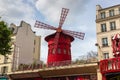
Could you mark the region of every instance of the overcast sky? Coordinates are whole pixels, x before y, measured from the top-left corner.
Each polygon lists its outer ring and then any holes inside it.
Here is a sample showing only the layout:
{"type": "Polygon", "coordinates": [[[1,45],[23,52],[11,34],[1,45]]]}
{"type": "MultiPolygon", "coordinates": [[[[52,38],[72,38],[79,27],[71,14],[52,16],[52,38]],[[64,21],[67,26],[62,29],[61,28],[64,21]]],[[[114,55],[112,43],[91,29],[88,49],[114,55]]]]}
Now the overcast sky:
{"type": "Polygon", "coordinates": [[[39,20],[40,21],[56,27],[58,27],[61,10],[62,8],[66,8],[70,9],[67,17],[62,28],[65,29],[72,30],[85,33],[85,37],[84,40],[75,39],[72,43],[71,49],[72,53],[72,59],[74,60],[85,54],[90,51],[97,51],[97,49],[95,45],[96,41],[96,25],[95,21],[96,17],[96,5],[100,5],[104,8],[115,5],[120,4],[120,0],[0,0],[0,16],[2,16],[2,19],[9,23],[13,23],[19,26],[21,20],[22,20],[30,24],[33,31],[36,31],[36,35],[38,35],[42,37],[41,46],[41,60],[42,60],[46,61],[47,57],[47,42],[45,42],[44,37],[55,32],[55,31],[50,30],[38,29],[34,28],[35,20],[39,20]]]}

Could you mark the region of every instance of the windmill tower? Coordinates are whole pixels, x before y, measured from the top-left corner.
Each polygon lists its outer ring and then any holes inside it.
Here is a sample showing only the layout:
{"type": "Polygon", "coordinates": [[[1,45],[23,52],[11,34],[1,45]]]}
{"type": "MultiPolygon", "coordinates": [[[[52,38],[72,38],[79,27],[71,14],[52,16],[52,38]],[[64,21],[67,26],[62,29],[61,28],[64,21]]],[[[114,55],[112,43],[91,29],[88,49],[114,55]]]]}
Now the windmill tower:
{"type": "Polygon", "coordinates": [[[71,43],[74,39],[74,37],[78,38],[83,40],[85,33],[73,31],[68,30],[64,30],[63,31],[62,26],[65,20],[69,10],[70,9],[62,8],[61,17],[60,15],[60,20],[58,28],[57,28],[53,26],[51,26],[47,24],[43,23],[39,21],[36,21],[35,26],[35,27],[40,28],[54,30],[56,30],[56,32],[46,37],[45,38],[45,39],[48,43],[48,53],[47,64],[50,65],[57,65],[64,64],[61,62],[68,61],[71,63],[71,48],[70,50],[71,46],[71,43]]]}

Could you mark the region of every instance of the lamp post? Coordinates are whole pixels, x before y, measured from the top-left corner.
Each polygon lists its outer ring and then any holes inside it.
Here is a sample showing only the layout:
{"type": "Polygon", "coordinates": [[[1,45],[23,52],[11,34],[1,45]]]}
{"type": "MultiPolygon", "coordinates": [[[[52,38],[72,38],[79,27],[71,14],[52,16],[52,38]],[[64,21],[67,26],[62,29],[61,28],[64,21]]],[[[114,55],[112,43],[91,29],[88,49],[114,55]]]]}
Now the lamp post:
{"type": "MultiPolygon", "coordinates": [[[[97,43],[94,45],[97,46],[99,54],[98,52],[99,59],[98,57],[99,61],[100,61],[100,60],[104,58],[103,57],[101,46],[97,43]]],[[[105,78],[106,80],[105,75],[103,75],[100,71],[100,67],[97,71],[97,75],[98,79],[99,79],[105,80],[105,78]],[[99,73],[100,73],[100,74],[99,75],[99,73]]],[[[100,62],[99,63],[98,65],[100,66],[100,62]]]]}
{"type": "Polygon", "coordinates": [[[98,50],[98,55],[99,59],[98,57],[99,61],[104,58],[103,57],[101,46],[97,43],[94,45],[97,46],[98,50]]]}

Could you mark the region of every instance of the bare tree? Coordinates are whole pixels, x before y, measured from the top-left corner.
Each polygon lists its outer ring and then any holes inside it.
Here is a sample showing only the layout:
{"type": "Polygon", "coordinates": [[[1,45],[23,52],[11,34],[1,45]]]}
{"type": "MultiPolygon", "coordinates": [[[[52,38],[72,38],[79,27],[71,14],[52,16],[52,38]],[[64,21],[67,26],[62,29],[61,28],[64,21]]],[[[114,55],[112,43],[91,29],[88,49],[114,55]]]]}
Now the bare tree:
{"type": "Polygon", "coordinates": [[[74,64],[75,63],[80,63],[81,64],[86,63],[97,62],[98,61],[97,57],[98,58],[97,52],[95,51],[89,51],[89,53],[88,51],[86,55],[83,55],[79,56],[79,58],[75,60],[74,64]]]}
{"type": "Polygon", "coordinates": [[[96,51],[92,51],[88,52],[86,56],[87,56],[87,61],[90,62],[96,62],[98,59],[98,55],[96,51]]]}

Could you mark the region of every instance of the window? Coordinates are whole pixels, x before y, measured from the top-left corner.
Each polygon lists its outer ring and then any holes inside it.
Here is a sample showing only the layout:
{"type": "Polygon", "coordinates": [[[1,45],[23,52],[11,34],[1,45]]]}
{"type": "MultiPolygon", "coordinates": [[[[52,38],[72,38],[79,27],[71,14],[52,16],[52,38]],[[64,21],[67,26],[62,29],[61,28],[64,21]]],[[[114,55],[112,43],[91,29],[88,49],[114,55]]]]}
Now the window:
{"type": "Polygon", "coordinates": [[[8,66],[5,66],[1,68],[1,73],[3,74],[8,72],[8,66]]]}
{"type": "Polygon", "coordinates": [[[6,55],[4,58],[4,63],[7,63],[8,59],[8,57],[6,55]]]}
{"type": "Polygon", "coordinates": [[[34,46],[36,44],[36,40],[34,40],[34,46]]]}
{"type": "Polygon", "coordinates": [[[64,49],[64,54],[66,54],[66,49],[64,49]]]}
{"type": "Polygon", "coordinates": [[[106,24],[101,24],[101,32],[106,32],[107,31],[106,28],[106,24]]]}
{"type": "Polygon", "coordinates": [[[58,52],[60,55],[61,51],[61,50],[62,49],[58,48],[58,52]]]}
{"type": "Polygon", "coordinates": [[[108,59],[109,57],[109,53],[103,53],[104,57],[104,59],[108,59]]]}
{"type": "Polygon", "coordinates": [[[55,53],[55,49],[53,47],[52,52],[54,55],[55,53]]]}
{"type": "Polygon", "coordinates": [[[101,15],[101,19],[103,19],[107,16],[105,16],[105,12],[102,12],[101,15]]]}
{"type": "Polygon", "coordinates": [[[102,38],[102,45],[103,47],[108,46],[108,39],[106,38],[102,38]]]}
{"type": "Polygon", "coordinates": [[[110,18],[112,16],[114,16],[114,10],[109,10],[109,14],[110,18]]]}
{"type": "Polygon", "coordinates": [[[120,7],[119,9],[119,15],[120,13],[120,7]]]}
{"type": "Polygon", "coordinates": [[[33,53],[35,53],[35,46],[33,49],[33,53]]]}
{"type": "Polygon", "coordinates": [[[110,30],[115,30],[116,28],[115,20],[114,22],[110,22],[110,30]]]}

